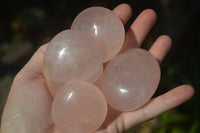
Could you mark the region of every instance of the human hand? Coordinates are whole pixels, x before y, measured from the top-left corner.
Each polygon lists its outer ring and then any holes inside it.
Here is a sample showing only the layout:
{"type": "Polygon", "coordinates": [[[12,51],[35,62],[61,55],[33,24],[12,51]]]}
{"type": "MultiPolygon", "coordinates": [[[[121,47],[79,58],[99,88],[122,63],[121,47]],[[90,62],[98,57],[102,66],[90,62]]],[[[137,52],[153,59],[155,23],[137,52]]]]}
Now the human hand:
{"type": "MultiPolygon", "coordinates": [[[[16,76],[13,82],[9,96],[3,112],[1,127],[1,133],[62,133],[54,125],[51,119],[51,110],[52,98],[45,83],[43,73],[43,63],[44,53],[48,44],[45,44],[39,48],[30,60],[16,76]]],[[[192,97],[194,93],[194,89],[188,85],[183,85],[177,87],[170,91],[164,94],[152,99],[147,103],[143,106],[133,111],[127,112],[120,112],[113,109],[109,107],[107,118],[102,126],[96,133],[113,133],[122,132],[130,128],[155,117],[166,111],[175,107],[181,104],[186,101],[192,97]]],[[[156,14],[153,10],[147,9],[142,12],[136,19],[129,29],[126,34],[123,50],[136,47],[140,47],[146,36],[149,31],[154,24],[156,20],[156,14]]],[[[159,37],[154,43],[150,49],[149,52],[161,63],[171,46],[171,40],[168,36],[164,35],[159,37]]],[[[124,24],[128,21],[132,13],[130,6],[126,4],[121,4],[112,11],[119,16],[124,24]]]]}

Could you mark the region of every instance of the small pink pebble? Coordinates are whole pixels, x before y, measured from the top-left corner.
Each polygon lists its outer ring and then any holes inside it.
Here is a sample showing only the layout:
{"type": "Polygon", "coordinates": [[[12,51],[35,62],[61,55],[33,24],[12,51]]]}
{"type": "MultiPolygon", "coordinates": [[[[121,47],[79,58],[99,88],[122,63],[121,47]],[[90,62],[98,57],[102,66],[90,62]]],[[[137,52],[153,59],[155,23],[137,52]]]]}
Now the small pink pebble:
{"type": "Polygon", "coordinates": [[[100,89],[98,88],[94,85],[88,82],[84,81],[72,80],[63,86],[63,88],[58,91],[54,99],[52,106],[52,118],[55,125],[58,128],[64,132],[69,133],[91,133],[100,127],[104,121],[107,113],[107,104],[104,96],[100,89]]]}
{"type": "Polygon", "coordinates": [[[122,47],[124,41],[125,33],[124,27],[119,17],[110,10],[102,7],[92,7],[84,10],[76,17],[72,24],[71,29],[77,30],[87,35],[94,37],[94,39],[101,52],[102,56],[103,62],[106,62],[113,58],[119,52],[122,47]]]}
{"type": "Polygon", "coordinates": [[[121,111],[128,111],[133,110],[145,104],[152,96],[156,90],[158,86],[160,79],[160,69],[159,65],[157,61],[148,51],[142,49],[136,48],[134,49],[128,50],[121,54],[117,56],[112,60],[109,63],[106,67],[103,74],[101,83],[101,87],[102,91],[104,94],[109,105],[114,108],[121,111]]]}

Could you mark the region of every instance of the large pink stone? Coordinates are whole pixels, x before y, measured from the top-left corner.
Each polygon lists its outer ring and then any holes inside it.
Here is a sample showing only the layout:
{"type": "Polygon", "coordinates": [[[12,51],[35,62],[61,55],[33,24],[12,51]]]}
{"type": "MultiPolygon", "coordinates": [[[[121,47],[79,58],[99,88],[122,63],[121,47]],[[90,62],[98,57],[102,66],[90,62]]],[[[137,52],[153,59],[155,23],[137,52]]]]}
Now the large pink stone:
{"type": "Polygon", "coordinates": [[[94,43],[91,39],[91,38],[78,31],[70,30],[65,30],[56,35],[50,42],[45,53],[44,62],[44,75],[51,93],[53,96],[59,88],[68,81],[75,79],[80,80],[84,80],[92,82],[96,81],[103,70],[102,60],[101,59],[101,55],[98,49],[94,44],[94,43]]]}
{"type": "Polygon", "coordinates": [[[102,124],[105,119],[107,112],[107,104],[104,96],[100,89],[95,86],[94,85],[84,81],[69,81],[68,83],[64,85],[62,89],[59,90],[54,99],[52,106],[52,118],[54,123],[56,127],[67,133],[91,133],[101,126],[102,124]]]}
{"type": "Polygon", "coordinates": [[[147,51],[142,49],[136,48],[127,51],[117,56],[112,60],[109,63],[105,69],[102,79],[101,84],[102,90],[106,98],[106,99],[110,106],[118,110],[123,111],[128,111],[133,110],[145,104],[152,96],[156,90],[158,86],[160,79],[160,68],[158,63],[156,59],[147,51]]]}
{"type": "Polygon", "coordinates": [[[124,39],[125,33],[124,27],[119,17],[110,10],[102,7],[92,7],[84,10],[75,18],[71,27],[73,29],[78,30],[88,35],[93,36],[95,41],[97,45],[100,49],[102,54],[103,60],[103,62],[106,62],[113,58],[120,50],[122,47],[124,39]]]}

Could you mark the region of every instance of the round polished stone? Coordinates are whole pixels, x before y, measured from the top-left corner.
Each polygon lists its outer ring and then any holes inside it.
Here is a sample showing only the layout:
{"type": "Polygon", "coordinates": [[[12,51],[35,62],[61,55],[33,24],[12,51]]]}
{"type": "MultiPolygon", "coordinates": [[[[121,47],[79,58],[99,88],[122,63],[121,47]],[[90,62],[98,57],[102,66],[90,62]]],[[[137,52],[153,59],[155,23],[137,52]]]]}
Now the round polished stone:
{"type": "Polygon", "coordinates": [[[104,96],[100,89],[98,88],[94,85],[88,82],[82,81],[76,81],[72,80],[74,81],[70,81],[61,88],[56,95],[53,102],[52,107],[52,118],[54,123],[56,127],[67,133],[91,133],[101,126],[103,122],[105,119],[107,112],[107,104],[104,96]]]}
{"type": "Polygon", "coordinates": [[[152,96],[156,90],[158,86],[160,79],[160,68],[158,63],[156,59],[147,51],[142,49],[136,48],[127,51],[117,56],[112,60],[109,63],[106,67],[101,81],[101,87],[102,91],[104,94],[109,105],[114,108],[121,111],[128,111],[133,110],[145,104],[152,96]]]}
{"type": "Polygon", "coordinates": [[[101,59],[101,55],[98,49],[94,44],[94,43],[91,38],[78,31],[70,30],[65,30],[56,35],[50,42],[45,52],[44,63],[44,75],[51,93],[53,96],[59,88],[68,81],[75,79],[80,80],[84,80],[92,82],[96,81],[103,70],[102,60],[101,59]]]}
{"type": "Polygon", "coordinates": [[[124,40],[125,32],[124,27],[119,17],[110,10],[102,7],[93,7],[83,10],[75,19],[71,27],[73,29],[78,30],[86,34],[94,37],[94,39],[102,54],[103,62],[106,62],[113,58],[119,52],[122,47],[124,40]]]}

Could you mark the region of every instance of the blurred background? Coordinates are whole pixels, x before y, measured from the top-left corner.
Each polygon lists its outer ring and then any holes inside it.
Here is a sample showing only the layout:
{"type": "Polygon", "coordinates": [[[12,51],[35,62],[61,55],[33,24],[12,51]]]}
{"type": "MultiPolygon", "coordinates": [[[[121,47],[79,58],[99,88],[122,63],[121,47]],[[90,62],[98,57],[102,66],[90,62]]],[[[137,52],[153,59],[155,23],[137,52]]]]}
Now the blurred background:
{"type": "Polygon", "coordinates": [[[54,35],[63,30],[70,27],[73,20],[80,11],[91,6],[103,6],[112,9],[120,3],[129,3],[133,9],[133,15],[131,19],[125,26],[127,29],[141,11],[147,8],[152,8],[158,13],[158,21],[147,37],[142,47],[148,49],[159,35],[166,34],[172,37],[173,41],[173,46],[171,50],[164,61],[161,66],[162,72],[161,82],[155,96],[162,94],[179,85],[184,84],[188,84],[193,85],[196,91],[195,95],[191,100],[176,108],[163,114],[160,116],[150,121],[136,127],[126,132],[129,133],[200,133],[200,82],[200,4],[199,0],[130,0],[59,0],[55,1],[43,0],[38,1],[32,0],[1,0],[0,3],[0,117],[3,110],[9,91],[13,79],[16,74],[30,58],[39,46],[49,41],[54,35]]]}

